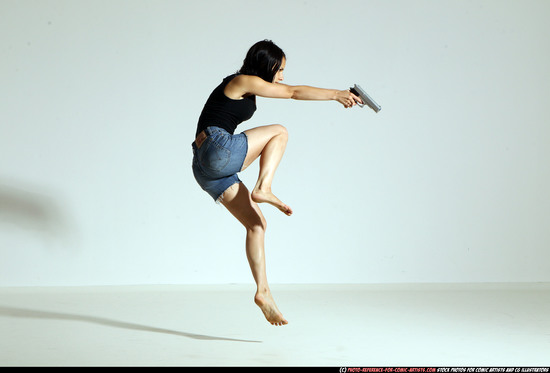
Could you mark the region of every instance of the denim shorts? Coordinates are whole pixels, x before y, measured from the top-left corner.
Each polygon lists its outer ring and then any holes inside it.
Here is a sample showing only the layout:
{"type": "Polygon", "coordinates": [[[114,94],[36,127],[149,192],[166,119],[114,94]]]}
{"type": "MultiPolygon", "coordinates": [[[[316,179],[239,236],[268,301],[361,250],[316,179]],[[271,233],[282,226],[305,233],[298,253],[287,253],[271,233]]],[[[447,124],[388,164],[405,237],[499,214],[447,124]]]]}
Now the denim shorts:
{"type": "Polygon", "coordinates": [[[193,151],[193,157],[192,168],[194,176],[199,185],[218,203],[222,195],[229,187],[241,181],[236,174],[241,171],[248,149],[248,140],[245,133],[232,135],[222,128],[213,126],[205,128],[205,132],[207,136],[199,149],[193,141],[192,145],[193,151]]]}

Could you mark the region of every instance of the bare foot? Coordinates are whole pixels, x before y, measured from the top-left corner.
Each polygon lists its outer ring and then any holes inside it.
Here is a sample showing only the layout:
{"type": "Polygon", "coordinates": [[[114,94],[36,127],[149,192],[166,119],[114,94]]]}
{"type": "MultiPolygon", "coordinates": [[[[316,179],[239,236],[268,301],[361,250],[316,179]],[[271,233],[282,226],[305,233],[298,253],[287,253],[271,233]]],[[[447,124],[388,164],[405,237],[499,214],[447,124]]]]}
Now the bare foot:
{"type": "Polygon", "coordinates": [[[276,207],[285,214],[289,216],[293,213],[292,209],[281,201],[274,195],[269,191],[264,191],[255,188],[252,192],[251,195],[252,200],[257,203],[268,203],[276,207]]]}
{"type": "Polygon", "coordinates": [[[278,309],[271,295],[272,294],[264,294],[257,292],[255,296],[255,303],[259,306],[267,320],[269,322],[273,325],[279,326],[288,324],[288,321],[284,318],[282,314],[278,309]]]}

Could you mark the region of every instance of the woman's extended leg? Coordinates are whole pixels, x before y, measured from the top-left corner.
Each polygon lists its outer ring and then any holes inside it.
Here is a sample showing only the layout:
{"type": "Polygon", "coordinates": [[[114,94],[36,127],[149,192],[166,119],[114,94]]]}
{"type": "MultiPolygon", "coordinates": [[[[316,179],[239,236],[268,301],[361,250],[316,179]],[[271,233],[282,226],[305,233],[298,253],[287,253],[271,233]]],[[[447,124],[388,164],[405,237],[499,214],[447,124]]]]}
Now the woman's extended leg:
{"type": "Polygon", "coordinates": [[[257,291],[254,298],[255,302],[260,308],[269,322],[274,325],[284,325],[288,323],[276,306],[270,291],[267,279],[265,257],[264,241],[266,226],[266,221],[257,204],[253,201],[247,187],[242,183],[237,183],[224,192],[222,203],[244,226],[247,232],[246,239],[246,250],[247,256],[252,273],[257,286],[257,291]]]}
{"type": "Polygon", "coordinates": [[[258,180],[251,194],[252,200],[258,203],[265,202],[272,204],[286,214],[290,216],[292,213],[292,209],[277,198],[271,191],[271,186],[275,173],[284,153],[288,139],[288,133],[285,127],[278,125],[269,125],[255,128],[245,131],[248,139],[248,151],[243,166],[242,171],[246,168],[256,159],[260,156],[260,168],[258,180]]]}

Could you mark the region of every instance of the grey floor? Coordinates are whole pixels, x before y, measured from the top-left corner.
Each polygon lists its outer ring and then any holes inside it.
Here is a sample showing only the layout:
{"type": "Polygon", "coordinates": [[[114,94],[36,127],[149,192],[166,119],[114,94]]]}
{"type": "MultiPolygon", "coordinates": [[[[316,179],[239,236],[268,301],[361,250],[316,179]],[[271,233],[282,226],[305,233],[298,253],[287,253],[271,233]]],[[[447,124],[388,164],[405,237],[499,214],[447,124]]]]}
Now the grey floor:
{"type": "Polygon", "coordinates": [[[406,285],[272,285],[272,291],[289,324],[283,327],[270,326],[253,302],[253,285],[228,285],[33,288],[0,288],[0,366],[550,366],[550,284],[410,284],[406,285]]]}

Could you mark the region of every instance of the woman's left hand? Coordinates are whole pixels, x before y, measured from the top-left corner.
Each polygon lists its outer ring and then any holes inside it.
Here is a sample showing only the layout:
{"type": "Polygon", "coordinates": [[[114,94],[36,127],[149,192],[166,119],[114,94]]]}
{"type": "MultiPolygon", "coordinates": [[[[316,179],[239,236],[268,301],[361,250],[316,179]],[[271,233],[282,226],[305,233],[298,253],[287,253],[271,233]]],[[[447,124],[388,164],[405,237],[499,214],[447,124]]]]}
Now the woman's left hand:
{"type": "Polygon", "coordinates": [[[342,91],[338,91],[336,98],[336,102],[337,101],[342,104],[345,108],[350,108],[357,104],[357,103],[361,103],[362,105],[362,100],[357,96],[352,93],[348,90],[344,90],[342,91]]]}

